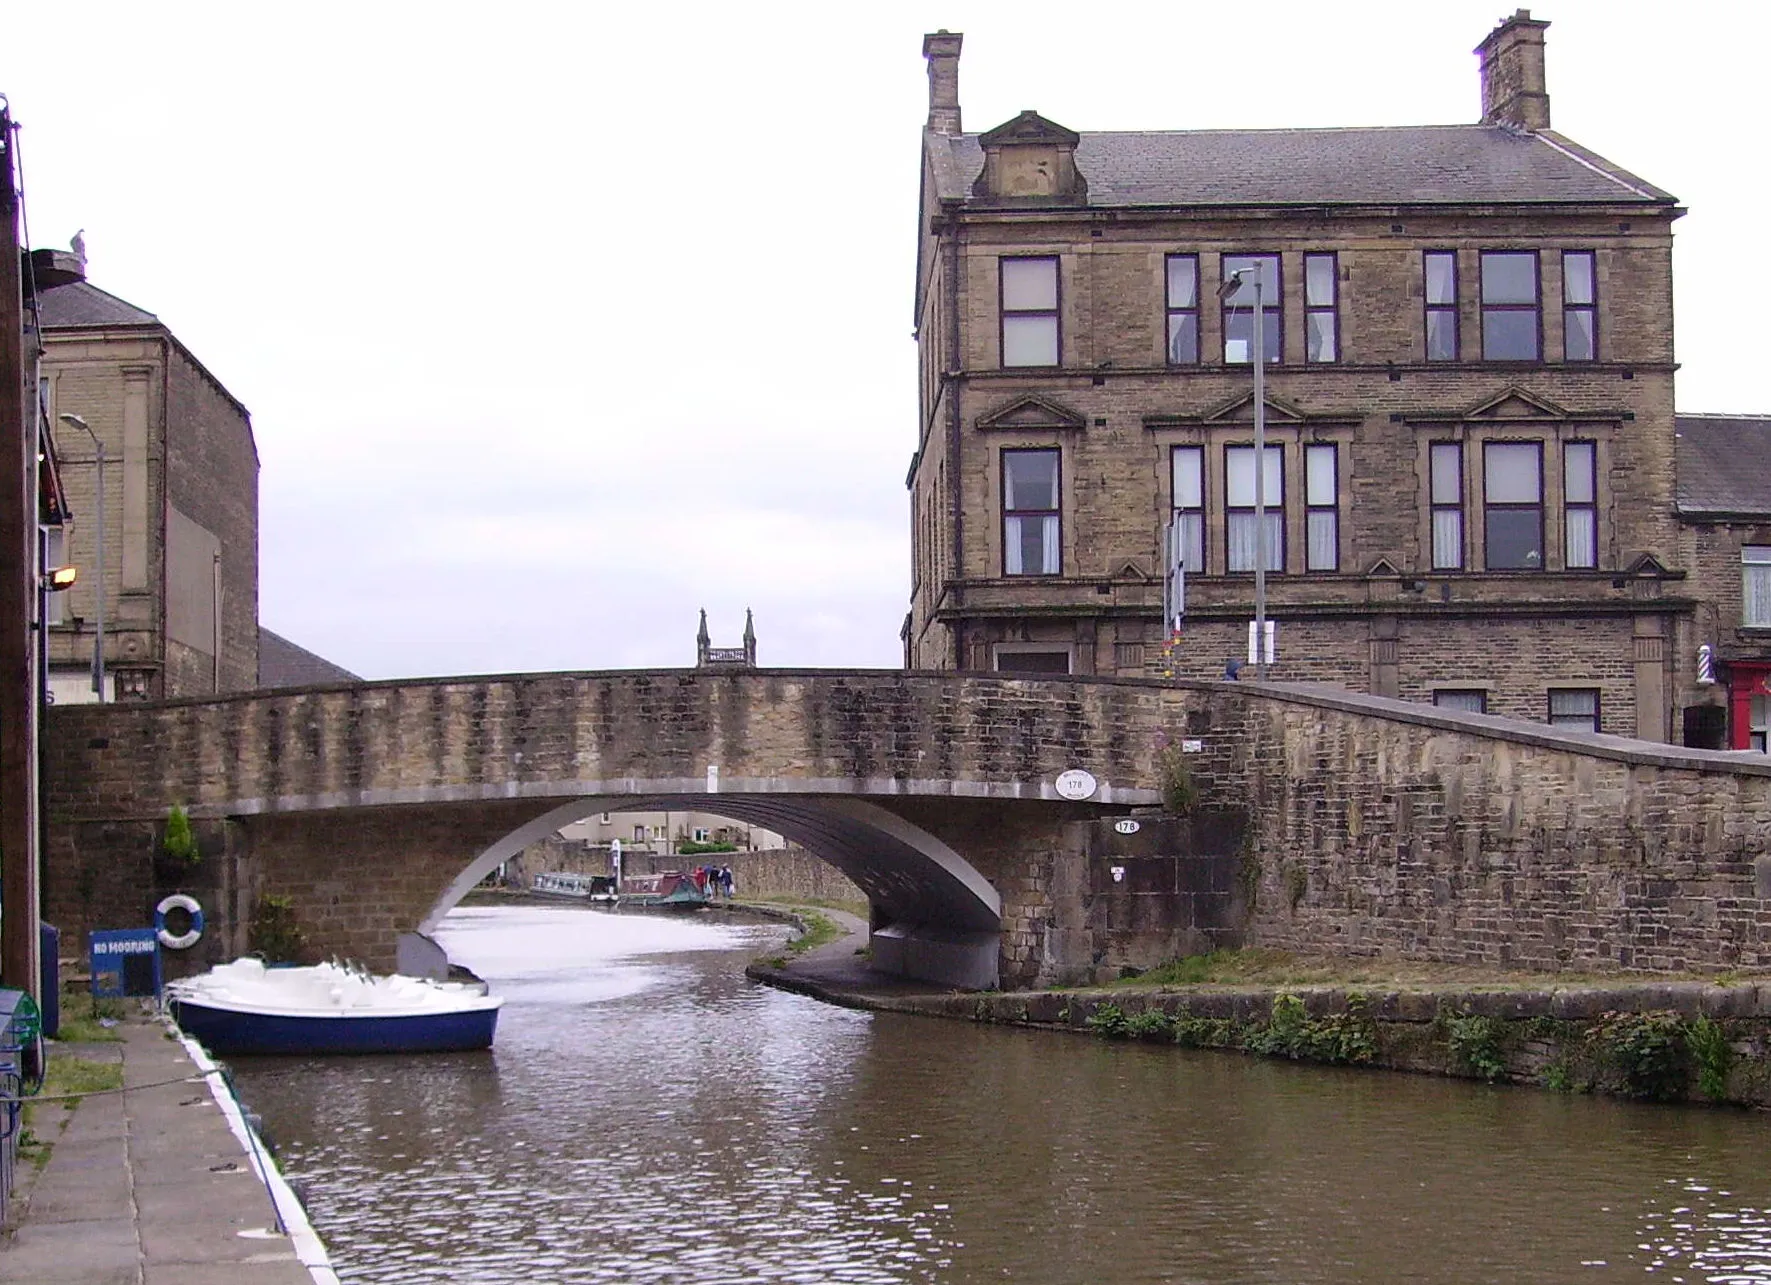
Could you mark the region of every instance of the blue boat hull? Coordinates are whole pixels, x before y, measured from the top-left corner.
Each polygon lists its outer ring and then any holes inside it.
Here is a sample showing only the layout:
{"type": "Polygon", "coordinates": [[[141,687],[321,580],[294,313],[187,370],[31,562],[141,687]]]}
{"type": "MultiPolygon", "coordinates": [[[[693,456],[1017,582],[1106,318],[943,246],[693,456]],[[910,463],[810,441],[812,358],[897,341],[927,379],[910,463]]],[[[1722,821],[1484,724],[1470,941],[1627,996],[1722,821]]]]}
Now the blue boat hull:
{"type": "Polygon", "coordinates": [[[291,1054],[366,1054],[463,1051],[487,1048],[492,1044],[499,1010],[495,1007],[452,1013],[334,1017],[286,1016],[239,1012],[174,997],[170,1005],[178,1026],[216,1055],[291,1054]]]}

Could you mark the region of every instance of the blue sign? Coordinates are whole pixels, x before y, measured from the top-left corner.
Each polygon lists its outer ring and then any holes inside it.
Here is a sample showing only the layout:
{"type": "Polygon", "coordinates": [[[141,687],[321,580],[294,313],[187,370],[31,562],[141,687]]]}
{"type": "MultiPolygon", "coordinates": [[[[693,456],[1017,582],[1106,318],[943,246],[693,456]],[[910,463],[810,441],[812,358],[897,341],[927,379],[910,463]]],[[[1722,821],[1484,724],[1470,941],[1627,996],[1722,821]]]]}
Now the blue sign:
{"type": "Polygon", "coordinates": [[[158,996],[161,986],[161,964],[156,930],[149,928],[95,931],[90,934],[90,957],[91,991],[95,997],[158,996]]]}

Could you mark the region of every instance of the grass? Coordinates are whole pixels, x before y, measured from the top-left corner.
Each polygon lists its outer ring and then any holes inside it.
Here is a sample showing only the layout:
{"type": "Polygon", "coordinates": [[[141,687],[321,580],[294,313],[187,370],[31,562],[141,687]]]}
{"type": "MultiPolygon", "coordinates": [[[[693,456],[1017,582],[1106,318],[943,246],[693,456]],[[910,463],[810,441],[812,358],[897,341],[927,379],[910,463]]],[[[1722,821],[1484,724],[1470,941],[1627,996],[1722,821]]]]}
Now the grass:
{"type": "MultiPolygon", "coordinates": [[[[1254,949],[1228,950],[1173,960],[1139,974],[1114,981],[1114,987],[1137,988],[1186,985],[1335,986],[1421,986],[1472,985],[1495,989],[1541,989],[1547,986],[1627,984],[1632,978],[1618,974],[1562,972],[1552,974],[1504,970],[1482,966],[1385,959],[1299,955],[1281,950],[1254,949]]],[[[1716,976],[1695,974],[1691,977],[1715,983],[1725,980],[1716,976]]],[[[1744,973],[1730,975],[1726,981],[1744,980],[1744,973]]]]}
{"type": "Polygon", "coordinates": [[[801,918],[805,924],[805,931],[788,943],[787,950],[794,955],[800,955],[836,940],[845,932],[836,922],[814,910],[802,911],[801,918]]]}
{"type": "Polygon", "coordinates": [[[865,920],[869,913],[868,902],[780,895],[758,895],[739,899],[757,903],[793,907],[815,907],[838,910],[854,915],[865,920]]]}
{"type": "Polygon", "coordinates": [[[101,1018],[119,1022],[126,1014],[124,1001],[113,999],[95,999],[85,987],[65,986],[61,992],[59,1029],[55,1040],[65,1043],[115,1042],[122,1038],[118,1030],[100,1025],[101,1018]]]}

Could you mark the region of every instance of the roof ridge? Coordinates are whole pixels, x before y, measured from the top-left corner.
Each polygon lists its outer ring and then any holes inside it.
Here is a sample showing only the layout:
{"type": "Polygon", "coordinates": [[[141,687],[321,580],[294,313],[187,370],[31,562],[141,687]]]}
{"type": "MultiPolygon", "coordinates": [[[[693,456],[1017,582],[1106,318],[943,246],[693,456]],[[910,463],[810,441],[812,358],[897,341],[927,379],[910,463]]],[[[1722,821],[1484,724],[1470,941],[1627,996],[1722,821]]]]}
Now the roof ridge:
{"type": "Polygon", "coordinates": [[[1644,199],[1657,200],[1663,195],[1628,182],[1619,174],[1596,164],[1570,146],[1565,146],[1545,132],[1535,132],[1530,135],[1560,153],[1644,199]]]}

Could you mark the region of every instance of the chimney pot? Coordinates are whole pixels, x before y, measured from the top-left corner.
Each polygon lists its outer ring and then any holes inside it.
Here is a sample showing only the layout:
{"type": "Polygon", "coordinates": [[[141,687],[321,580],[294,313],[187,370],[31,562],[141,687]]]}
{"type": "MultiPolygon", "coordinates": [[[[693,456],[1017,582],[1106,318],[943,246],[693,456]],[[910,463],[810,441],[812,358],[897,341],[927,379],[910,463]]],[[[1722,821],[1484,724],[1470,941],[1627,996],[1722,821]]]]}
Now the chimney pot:
{"type": "Polygon", "coordinates": [[[1511,18],[1505,19],[1474,50],[1480,59],[1483,124],[1506,124],[1530,132],[1550,129],[1550,108],[1546,85],[1544,32],[1550,23],[1532,18],[1529,9],[1519,8],[1511,18]]]}
{"type": "Polygon", "coordinates": [[[958,93],[958,67],[963,37],[960,33],[950,33],[944,30],[924,36],[923,55],[927,61],[929,81],[929,114],[926,128],[931,131],[951,135],[961,134],[961,117],[958,93]]]}

